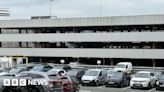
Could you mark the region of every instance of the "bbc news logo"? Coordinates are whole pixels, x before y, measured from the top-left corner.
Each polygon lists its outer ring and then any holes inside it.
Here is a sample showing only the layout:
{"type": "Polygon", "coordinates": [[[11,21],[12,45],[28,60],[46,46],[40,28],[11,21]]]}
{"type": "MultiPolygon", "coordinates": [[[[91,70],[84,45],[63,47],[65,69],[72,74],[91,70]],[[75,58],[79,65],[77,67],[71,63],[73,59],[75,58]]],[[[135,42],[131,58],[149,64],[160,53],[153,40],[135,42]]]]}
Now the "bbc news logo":
{"type": "Polygon", "coordinates": [[[3,85],[6,86],[21,86],[34,85],[48,85],[48,81],[44,80],[40,80],[36,79],[32,80],[22,79],[4,79],[3,81],[3,85]]]}

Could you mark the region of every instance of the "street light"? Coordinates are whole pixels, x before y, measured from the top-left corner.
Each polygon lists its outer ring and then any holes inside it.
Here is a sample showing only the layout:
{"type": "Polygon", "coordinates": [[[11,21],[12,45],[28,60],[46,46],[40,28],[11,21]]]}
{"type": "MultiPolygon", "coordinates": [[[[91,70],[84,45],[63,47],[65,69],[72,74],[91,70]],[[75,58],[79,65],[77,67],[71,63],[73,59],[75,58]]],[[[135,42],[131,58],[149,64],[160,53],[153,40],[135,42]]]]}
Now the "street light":
{"type": "Polygon", "coordinates": [[[50,0],[50,18],[52,15],[52,2],[55,0],[50,0]]]}
{"type": "Polygon", "coordinates": [[[100,65],[101,64],[101,60],[97,60],[97,64],[100,65]]]}
{"type": "Polygon", "coordinates": [[[66,61],[62,59],[61,61],[60,59],[60,63],[64,64],[65,62],[66,61]]]}

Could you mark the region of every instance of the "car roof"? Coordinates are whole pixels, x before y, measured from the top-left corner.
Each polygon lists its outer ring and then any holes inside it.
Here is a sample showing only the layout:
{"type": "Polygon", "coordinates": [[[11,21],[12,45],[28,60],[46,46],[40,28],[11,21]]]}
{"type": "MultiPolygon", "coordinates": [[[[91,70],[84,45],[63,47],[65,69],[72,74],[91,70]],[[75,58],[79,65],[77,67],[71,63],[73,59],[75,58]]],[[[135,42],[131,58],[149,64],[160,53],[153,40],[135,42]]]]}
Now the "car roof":
{"type": "Polygon", "coordinates": [[[136,72],[139,73],[153,73],[149,71],[138,71],[140,72],[136,72]]]}
{"type": "Polygon", "coordinates": [[[102,71],[104,69],[88,69],[88,71],[102,71]]]}
{"type": "Polygon", "coordinates": [[[63,70],[65,69],[53,68],[49,70],[59,70],[57,71],[62,70],[63,70]]]}
{"type": "Polygon", "coordinates": [[[46,76],[48,74],[45,72],[33,71],[25,71],[20,73],[29,73],[38,74],[46,76]]]}
{"type": "Polygon", "coordinates": [[[119,62],[121,63],[117,63],[120,64],[133,64],[130,62],[119,62]]]}

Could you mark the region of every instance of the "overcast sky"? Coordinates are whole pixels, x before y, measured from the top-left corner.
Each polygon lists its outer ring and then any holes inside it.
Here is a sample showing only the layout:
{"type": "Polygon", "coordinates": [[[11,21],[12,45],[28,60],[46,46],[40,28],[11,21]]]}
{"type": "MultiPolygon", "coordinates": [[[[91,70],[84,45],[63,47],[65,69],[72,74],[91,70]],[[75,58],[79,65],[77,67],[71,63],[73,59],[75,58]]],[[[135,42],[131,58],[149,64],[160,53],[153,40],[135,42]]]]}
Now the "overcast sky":
{"type": "MultiPolygon", "coordinates": [[[[164,0],[102,0],[102,12],[102,16],[117,16],[136,15],[140,15],[159,14],[164,14],[164,0]]],[[[62,17],[87,17],[100,16],[100,2],[101,0],[54,0],[52,3],[52,14],[53,16],[62,17]]],[[[32,16],[47,16],[50,14],[49,11],[50,3],[49,5],[50,0],[0,0],[0,8],[9,8],[9,11],[11,11],[11,14],[10,19],[24,19],[24,18],[28,19],[32,16]]],[[[5,17],[1,17],[1,19],[4,18],[5,20],[5,17]]]]}

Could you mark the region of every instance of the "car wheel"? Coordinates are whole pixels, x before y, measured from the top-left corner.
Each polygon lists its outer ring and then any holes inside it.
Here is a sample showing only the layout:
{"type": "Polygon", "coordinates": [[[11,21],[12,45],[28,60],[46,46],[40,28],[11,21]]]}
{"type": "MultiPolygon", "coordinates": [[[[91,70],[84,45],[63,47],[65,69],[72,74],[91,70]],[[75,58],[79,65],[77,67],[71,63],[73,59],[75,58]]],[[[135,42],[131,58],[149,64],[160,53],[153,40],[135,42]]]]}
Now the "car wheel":
{"type": "Polygon", "coordinates": [[[156,86],[156,90],[160,90],[160,87],[158,86],[156,86]]]}
{"type": "Polygon", "coordinates": [[[109,86],[106,82],[105,87],[109,87],[109,86]]]}
{"type": "Polygon", "coordinates": [[[97,80],[95,83],[95,86],[99,86],[99,84],[97,80]]]}
{"type": "Polygon", "coordinates": [[[130,79],[127,84],[127,86],[130,86],[130,79]]]}
{"type": "Polygon", "coordinates": [[[82,86],[85,86],[84,82],[83,84],[82,82],[82,86]]]}
{"type": "Polygon", "coordinates": [[[148,89],[152,88],[151,87],[150,81],[147,88],[148,89]]]}
{"type": "Polygon", "coordinates": [[[158,86],[156,85],[157,81],[156,79],[154,86],[154,87],[158,86]]]}
{"type": "Polygon", "coordinates": [[[134,89],[134,87],[131,87],[131,89],[134,89]]]}
{"type": "Polygon", "coordinates": [[[121,82],[120,84],[119,84],[120,89],[121,88],[125,85],[121,82]]]}

